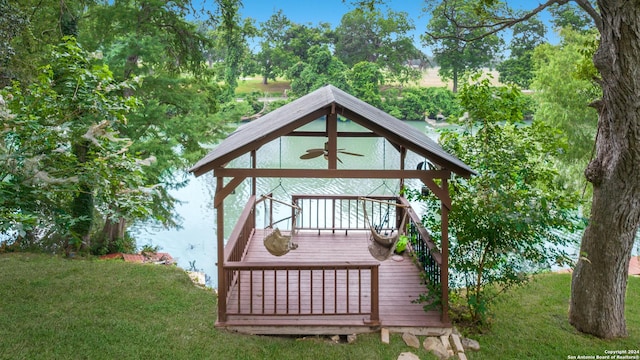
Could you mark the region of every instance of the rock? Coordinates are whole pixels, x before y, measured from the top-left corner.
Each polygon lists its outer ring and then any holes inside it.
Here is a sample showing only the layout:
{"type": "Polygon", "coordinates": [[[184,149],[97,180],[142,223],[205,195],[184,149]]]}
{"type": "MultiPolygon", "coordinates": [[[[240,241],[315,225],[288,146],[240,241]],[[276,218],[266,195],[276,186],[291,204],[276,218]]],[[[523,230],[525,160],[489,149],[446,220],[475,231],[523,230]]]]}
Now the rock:
{"type": "Polygon", "coordinates": [[[402,337],[406,344],[407,345],[414,348],[419,349],[420,347],[420,342],[417,337],[413,334],[405,332],[402,337]]]}
{"type": "Polygon", "coordinates": [[[381,331],[381,339],[382,343],[389,344],[390,342],[390,337],[389,330],[386,328],[382,328],[381,331]]]}
{"type": "Polygon", "coordinates": [[[357,339],[357,335],[356,334],[352,334],[347,336],[347,343],[350,344],[354,343],[357,339]]]}
{"type": "Polygon", "coordinates": [[[464,348],[461,343],[459,334],[453,333],[450,336],[451,342],[453,346],[454,350],[454,352],[464,352],[464,348]]]}
{"type": "Polygon", "coordinates": [[[398,356],[397,360],[420,360],[420,358],[416,355],[410,352],[403,352],[398,356]]]}
{"type": "Polygon", "coordinates": [[[440,339],[445,349],[447,349],[449,356],[453,356],[454,354],[454,353],[449,340],[449,336],[440,336],[440,339]]]}
{"type": "Polygon", "coordinates": [[[449,359],[450,355],[449,351],[442,343],[439,338],[433,337],[426,337],[423,343],[425,350],[429,351],[442,360],[449,359]]]}
{"type": "Polygon", "coordinates": [[[335,335],[330,338],[332,342],[333,341],[335,343],[339,343],[340,341],[340,337],[339,335],[335,335]]]}
{"type": "Polygon", "coordinates": [[[480,351],[480,345],[478,341],[471,339],[466,338],[462,338],[461,341],[463,348],[466,350],[480,351]]]}

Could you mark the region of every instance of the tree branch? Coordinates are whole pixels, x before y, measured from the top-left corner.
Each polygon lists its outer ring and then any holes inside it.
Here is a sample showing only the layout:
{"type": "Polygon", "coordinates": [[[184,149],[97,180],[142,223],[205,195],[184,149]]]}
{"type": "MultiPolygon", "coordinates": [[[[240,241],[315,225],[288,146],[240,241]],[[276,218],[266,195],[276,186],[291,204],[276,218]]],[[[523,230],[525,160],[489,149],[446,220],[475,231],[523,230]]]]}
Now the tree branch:
{"type": "Polygon", "coordinates": [[[577,5],[579,6],[593,19],[598,30],[599,30],[600,33],[602,29],[602,19],[600,15],[597,11],[591,4],[588,0],[574,0],[577,5]]]}
{"type": "MultiPolygon", "coordinates": [[[[563,5],[572,0],[548,0],[548,1],[529,11],[521,17],[498,19],[492,23],[483,23],[479,25],[461,25],[457,23],[457,21],[444,12],[445,18],[455,24],[456,27],[466,29],[487,29],[487,32],[471,38],[465,38],[461,36],[436,36],[428,32],[424,33],[435,40],[450,39],[468,42],[475,41],[496,33],[521,22],[526,21],[544,10],[550,6],[555,4],[559,5],[563,5]]],[[[594,14],[585,9],[592,16],[599,16],[592,7],[588,4],[588,0],[573,0],[575,1],[584,8],[581,3],[585,3],[590,7],[594,14]]]]}

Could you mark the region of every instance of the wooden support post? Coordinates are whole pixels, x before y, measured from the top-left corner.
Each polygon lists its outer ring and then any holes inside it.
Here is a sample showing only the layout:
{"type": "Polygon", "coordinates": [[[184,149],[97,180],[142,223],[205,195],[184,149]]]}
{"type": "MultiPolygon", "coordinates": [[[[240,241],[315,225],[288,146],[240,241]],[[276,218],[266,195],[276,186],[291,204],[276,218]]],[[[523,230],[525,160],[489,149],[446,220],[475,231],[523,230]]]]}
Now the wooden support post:
{"type": "MultiPolygon", "coordinates": [[[[257,190],[257,180],[255,176],[251,178],[251,195],[256,196],[257,190]]],[[[251,153],[251,157],[252,169],[256,169],[257,167],[257,159],[256,150],[252,150],[251,153]]]]}
{"type": "MultiPolygon", "coordinates": [[[[404,171],[405,169],[405,165],[407,150],[404,146],[400,146],[400,170],[404,171]]],[[[400,192],[403,188],[405,179],[402,177],[398,180],[400,180],[399,185],[400,189],[399,190],[400,192]]]]}
{"type": "MultiPolygon", "coordinates": [[[[441,283],[442,299],[441,297],[442,305],[442,310],[441,319],[443,323],[449,323],[448,304],[449,299],[448,294],[448,275],[449,241],[448,237],[449,217],[449,209],[444,202],[442,202],[441,209],[441,251],[442,258],[441,267],[441,283]]],[[[448,178],[442,178],[442,188],[448,191],[448,178]]]]}
{"type": "Polygon", "coordinates": [[[370,321],[374,324],[378,324],[380,319],[379,318],[379,265],[376,265],[371,268],[371,317],[370,321]]]}
{"type": "Polygon", "coordinates": [[[328,138],[328,169],[337,169],[337,147],[337,113],[335,113],[335,109],[332,109],[332,112],[326,116],[326,127],[328,138]]]}
{"type": "MultiPolygon", "coordinates": [[[[226,317],[227,307],[227,293],[226,274],[224,270],[224,199],[222,199],[216,207],[217,223],[217,259],[218,281],[218,322],[222,323],[226,322],[227,316],[226,317]]],[[[223,177],[216,177],[216,192],[223,190],[223,177]]]]}

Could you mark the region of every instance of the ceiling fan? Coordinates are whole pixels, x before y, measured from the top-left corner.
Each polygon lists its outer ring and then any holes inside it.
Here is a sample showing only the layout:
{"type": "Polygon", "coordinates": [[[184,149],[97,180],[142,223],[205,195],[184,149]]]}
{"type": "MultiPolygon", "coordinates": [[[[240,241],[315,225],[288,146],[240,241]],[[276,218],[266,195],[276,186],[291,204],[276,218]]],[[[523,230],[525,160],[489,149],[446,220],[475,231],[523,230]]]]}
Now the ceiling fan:
{"type": "MultiPolygon", "coordinates": [[[[317,148],[307,149],[305,154],[301,155],[299,159],[310,159],[322,156],[326,159],[328,158],[329,149],[328,148],[328,142],[325,141],[324,148],[317,148]]],[[[344,151],[346,149],[337,149],[337,153],[355,156],[364,156],[364,155],[356,153],[344,151]]],[[[339,158],[336,159],[342,164],[342,160],[339,158]]]]}

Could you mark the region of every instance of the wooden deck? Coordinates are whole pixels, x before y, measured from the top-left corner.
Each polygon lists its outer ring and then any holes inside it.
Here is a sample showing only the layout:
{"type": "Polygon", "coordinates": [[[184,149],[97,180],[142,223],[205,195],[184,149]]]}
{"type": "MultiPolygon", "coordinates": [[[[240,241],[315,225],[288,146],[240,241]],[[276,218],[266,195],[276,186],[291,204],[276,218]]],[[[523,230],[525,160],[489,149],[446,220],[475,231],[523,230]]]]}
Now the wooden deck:
{"type": "Polygon", "coordinates": [[[336,272],[313,270],[278,272],[274,270],[241,272],[235,285],[231,288],[227,304],[229,314],[225,323],[217,323],[218,326],[241,332],[257,334],[346,334],[376,331],[381,327],[400,332],[409,329],[416,334],[443,334],[450,330],[450,324],[442,323],[439,311],[424,312],[422,304],[414,302],[426,289],[418,269],[408,254],[401,261],[389,260],[378,262],[368,252],[368,231],[359,230],[339,231],[300,231],[293,240],[299,247],[280,257],[276,257],[267,252],[263,244],[264,230],[258,228],[250,239],[246,253],[242,259],[243,263],[279,262],[283,265],[290,263],[369,262],[379,264],[379,324],[369,323],[363,314],[371,311],[371,290],[370,286],[371,272],[358,270],[336,272]],[[289,293],[299,293],[308,298],[302,301],[289,293]],[[326,305],[322,298],[333,298],[336,293],[336,299],[326,305]]]}

